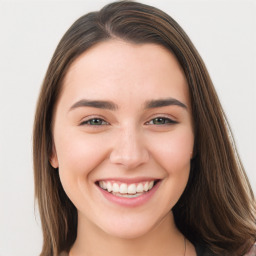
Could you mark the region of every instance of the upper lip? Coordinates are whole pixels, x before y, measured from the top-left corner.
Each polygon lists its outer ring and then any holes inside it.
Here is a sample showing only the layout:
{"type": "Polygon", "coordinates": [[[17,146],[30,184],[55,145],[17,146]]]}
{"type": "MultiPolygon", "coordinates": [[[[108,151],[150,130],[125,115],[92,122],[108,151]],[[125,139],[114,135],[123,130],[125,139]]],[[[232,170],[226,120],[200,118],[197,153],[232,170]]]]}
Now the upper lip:
{"type": "Polygon", "coordinates": [[[98,179],[96,182],[96,183],[100,181],[106,181],[104,182],[108,181],[119,182],[128,184],[137,183],[143,182],[152,181],[160,180],[160,178],[147,177],[139,177],[131,178],[117,177],[114,177],[110,178],[106,178],[98,179]]]}

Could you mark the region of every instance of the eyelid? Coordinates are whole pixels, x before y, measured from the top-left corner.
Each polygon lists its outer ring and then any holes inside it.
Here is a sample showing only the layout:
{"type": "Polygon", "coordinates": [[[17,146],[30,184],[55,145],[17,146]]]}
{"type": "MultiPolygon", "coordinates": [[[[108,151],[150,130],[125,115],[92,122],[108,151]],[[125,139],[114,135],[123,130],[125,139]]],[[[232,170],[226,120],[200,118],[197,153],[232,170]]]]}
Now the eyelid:
{"type": "MultiPolygon", "coordinates": [[[[92,126],[96,126],[98,125],[91,125],[86,123],[89,122],[94,119],[98,119],[104,122],[104,124],[99,125],[97,126],[109,125],[111,124],[107,121],[106,122],[106,118],[105,118],[100,115],[91,115],[82,119],[79,123],[79,125],[84,126],[82,125],[92,126]]],[[[170,121],[169,123],[163,124],[161,125],[171,125],[176,124],[179,122],[175,120],[175,118],[169,116],[171,115],[161,114],[157,114],[155,115],[150,117],[149,121],[145,122],[145,125],[157,125],[155,124],[150,124],[148,123],[154,120],[154,119],[159,118],[166,119],[170,121]]]]}
{"type": "Polygon", "coordinates": [[[80,126],[85,125],[92,126],[96,126],[98,125],[91,125],[86,123],[89,122],[92,120],[97,119],[102,121],[106,123],[107,124],[103,124],[99,125],[98,126],[109,125],[110,123],[105,120],[106,119],[98,115],[97,116],[95,115],[89,115],[91,116],[87,116],[87,117],[82,119],[79,123],[80,126]]]}
{"type": "Polygon", "coordinates": [[[169,123],[163,124],[161,125],[171,125],[176,124],[179,122],[175,120],[175,118],[168,116],[170,115],[162,114],[159,114],[152,116],[149,121],[148,121],[144,124],[149,125],[157,125],[155,124],[148,124],[155,119],[159,118],[160,120],[160,118],[165,119],[170,121],[169,123]]]}

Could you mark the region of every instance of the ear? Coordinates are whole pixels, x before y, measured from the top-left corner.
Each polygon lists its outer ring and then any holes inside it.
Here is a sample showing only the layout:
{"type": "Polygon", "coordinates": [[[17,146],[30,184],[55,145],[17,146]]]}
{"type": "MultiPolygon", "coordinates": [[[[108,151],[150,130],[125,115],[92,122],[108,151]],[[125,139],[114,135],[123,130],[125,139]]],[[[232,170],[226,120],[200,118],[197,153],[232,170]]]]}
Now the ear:
{"type": "Polygon", "coordinates": [[[56,149],[54,143],[53,144],[52,149],[52,153],[49,159],[49,161],[52,167],[56,169],[59,167],[58,157],[57,156],[56,149]]]}

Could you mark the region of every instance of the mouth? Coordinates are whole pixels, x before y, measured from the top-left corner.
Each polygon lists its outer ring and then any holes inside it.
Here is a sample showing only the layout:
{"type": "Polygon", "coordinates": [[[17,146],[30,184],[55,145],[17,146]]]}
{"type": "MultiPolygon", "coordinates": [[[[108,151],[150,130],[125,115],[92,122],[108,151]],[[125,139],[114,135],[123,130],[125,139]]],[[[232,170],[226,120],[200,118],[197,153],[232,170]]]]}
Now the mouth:
{"type": "Polygon", "coordinates": [[[157,184],[160,180],[150,180],[141,182],[133,183],[127,183],[119,181],[105,180],[100,180],[96,182],[96,185],[100,187],[103,190],[117,197],[128,198],[134,198],[139,197],[145,194],[150,192],[157,184]]]}

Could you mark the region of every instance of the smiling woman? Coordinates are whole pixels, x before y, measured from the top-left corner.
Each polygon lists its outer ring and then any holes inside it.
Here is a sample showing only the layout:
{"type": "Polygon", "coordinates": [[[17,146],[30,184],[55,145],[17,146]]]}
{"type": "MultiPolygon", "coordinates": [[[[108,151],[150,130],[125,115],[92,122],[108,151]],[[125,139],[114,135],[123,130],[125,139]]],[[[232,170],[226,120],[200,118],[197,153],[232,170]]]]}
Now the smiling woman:
{"type": "MultiPolygon", "coordinates": [[[[96,226],[90,230],[90,237],[97,236],[98,229],[103,230],[107,237],[111,236],[125,239],[130,238],[134,239],[150,233],[156,228],[166,224],[173,226],[171,208],[175,205],[185,188],[188,180],[194,142],[194,138],[190,108],[184,106],[190,106],[188,88],[185,77],[176,59],[166,48],[150,43],[137,45],[115,39],[100,43],[85,52],[70,67],[63,82],[62,94],[58,101],[53,121],[53,137],[55,149],[51,157],[51,162],[54,168],[58,168],[61,182],[66,193],[78,210],[78,223],[87,229],[78,229],[77,239],[73,247],[72,252],[78,247],[87,252],[87,242],[83,241],[88,231],[88,226],[83,223],[90,221],[96,226]],[[86,97],[94,101],[80,100],[81,97],[86,97]]],[[[182,237],[166,234],[166,238],[171,237],[179,242],[182,237]]]]}
{"type": "Polygon", "coordinates": [[[64,35],[55,52],[43,83],[37,107],[34,129],[34,164],[36,196],[40,210],[44,239],[42,255],[93,255],[157,255],[161,256],[232,255],[254,254],[252,246],[256,237],[254,196],[236,152],[228,124],[204,64],[188,37],[176,22],[165,13],[153,7],[129,1],[122,1],[107,5],[98,12],[90,13],[78,19],[64,35]]]}

